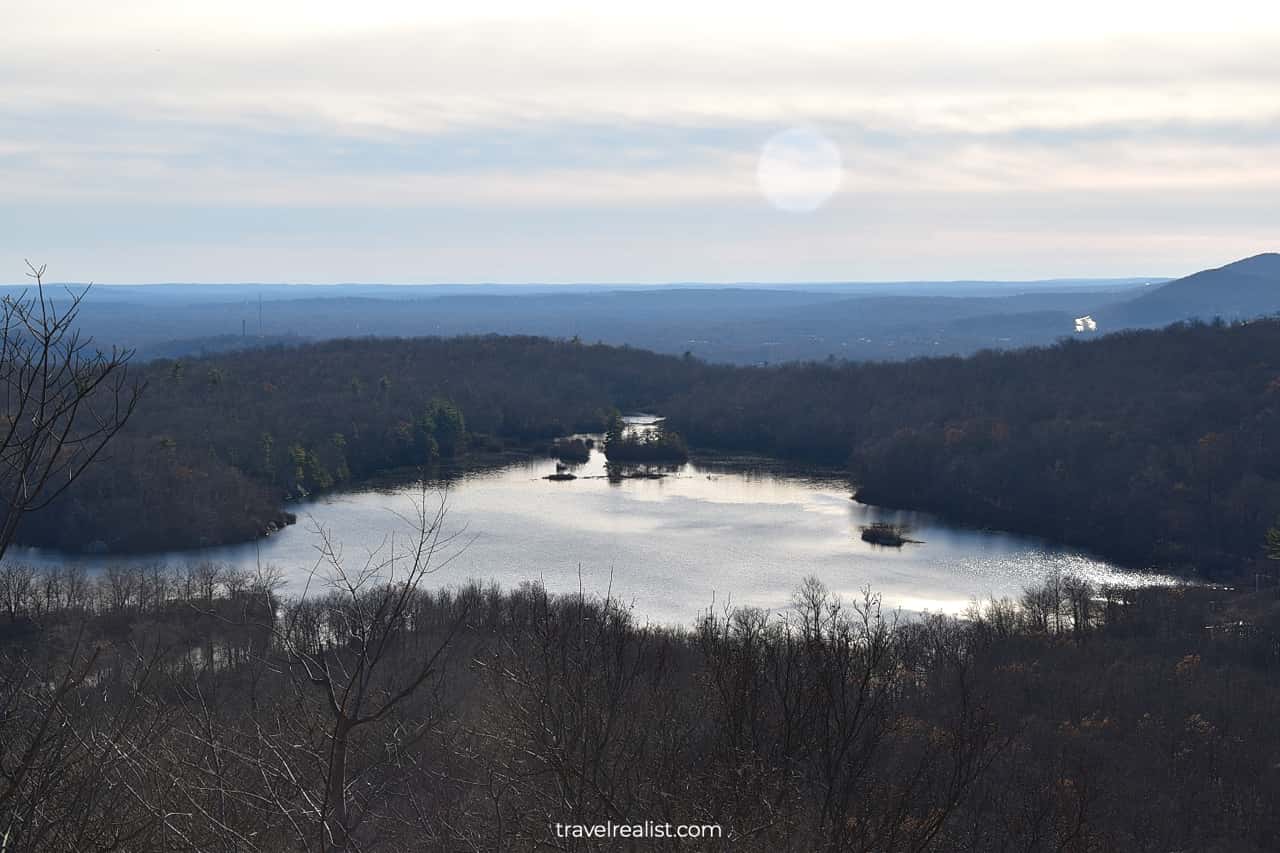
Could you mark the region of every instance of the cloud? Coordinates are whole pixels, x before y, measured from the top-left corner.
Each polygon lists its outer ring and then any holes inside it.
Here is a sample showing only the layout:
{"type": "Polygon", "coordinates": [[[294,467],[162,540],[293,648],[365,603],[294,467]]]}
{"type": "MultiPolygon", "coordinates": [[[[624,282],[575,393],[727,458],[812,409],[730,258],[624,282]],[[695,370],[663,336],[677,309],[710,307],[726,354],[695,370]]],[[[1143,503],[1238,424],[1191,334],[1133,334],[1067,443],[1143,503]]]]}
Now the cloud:
{"type": "MultiPolygon", "coordinates": [[[[1051,15],[1026,3],[890,4],[867,15],[823,4],[656,4],[642,16],[603,15],[586,4],[478,4],[448,13],[417,3],[123,1],[107,6],[72,0],[20,1],[0,39],[0,215],[39,205],[62,209],[362,210],[394,233],[396,216],[451,210],[503,221],[542,214],[548,222],[570,222],[579,210],[631,223],[638,237],[610,245],[630,264],[636,239],[651,252],[672,252],[671,211],[700,210],[703,231],[770,215],[755,186],[757,157],[768,138],[790,126],[814,125],[837,145],[846,172],[838,202],[804,231],[764,240],[747,228],[743,237],[784,254],[766,265],[799,278],[860,263],[853,239],[828,236],[866,225],[860,212],[902,208],[916,212],[889,232],[876,225],[883,246],[956,229],[932,212],[951,204],[981,213],[992,239],[968,234],[996,269],[1017,234],[1019,201],[1103,193],[1158,220],[1183,198],[1234,198],[1222,215],[1261,234],[1275,221],[1250,200],[1280,187],[1280,11],[1231,0],[1216,4],[1078,2],[1051,15]]],[[[717,278],[748,278],[763,263],[755,247],[719,248],[712,268],[690,243],[670,257],[672,268],[724,270],[717,278]]],[[[581,252],[582,223],[574,230],[541,229],[536,263],[581,252]]],[[[1039,209],[1045,233],[1090,234],[1066,205],[1039,209]]],[[[1132,223],[1088,258],[1112,259],[1114,238],[1152,247],[1151,230],[1132,223]]],[[[94,230],[79,216],[62,248],[87,259],[94,230]]],[[[140,258],[163,256],[141,227],[132,241],[140,258]]],[[[945,241],[958,263],[973,263],[971,246],[945,241]]],[[[484,245],[482,221],[475,236],[454,233],[458,245],[484,245]]],[[[612,276],[605,253],[592,254],[602,277],[612,276]]],[[[250,238],[224,222],[227,241],[250,238]]],[[[1061,255],[1044,250],[1045,276],[1061,255]]],[[[529,245],[511,248],[534,262],[529,245]]]]}

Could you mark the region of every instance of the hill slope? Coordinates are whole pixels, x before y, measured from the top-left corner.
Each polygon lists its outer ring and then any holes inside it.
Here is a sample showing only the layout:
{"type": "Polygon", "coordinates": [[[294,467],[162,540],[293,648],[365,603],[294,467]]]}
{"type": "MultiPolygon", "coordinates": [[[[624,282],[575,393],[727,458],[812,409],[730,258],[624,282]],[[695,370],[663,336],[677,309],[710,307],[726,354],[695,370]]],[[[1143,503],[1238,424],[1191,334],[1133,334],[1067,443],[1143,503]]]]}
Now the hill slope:
{"type": "Polygon", "coordinates": [[[1251,318],[1280,312],[1280,254],[1266,253],[1238,261],[1219,268],[1203,271],[1152,289],[1136,298],[1120,304],[1103,308],[1096,313],[1108,331],[1123,327],[1154,327],[1194,318],[1209,320],[1218,317],[1230,320],[1251,318]]]}

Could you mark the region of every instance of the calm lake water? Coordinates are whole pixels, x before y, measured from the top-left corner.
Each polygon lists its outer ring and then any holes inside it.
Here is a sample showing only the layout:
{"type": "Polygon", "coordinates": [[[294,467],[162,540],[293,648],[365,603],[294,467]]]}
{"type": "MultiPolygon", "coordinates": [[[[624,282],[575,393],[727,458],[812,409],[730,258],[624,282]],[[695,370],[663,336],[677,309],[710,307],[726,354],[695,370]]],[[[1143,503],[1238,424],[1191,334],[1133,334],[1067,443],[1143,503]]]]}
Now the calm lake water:
{"type": "MultiPolygon", "coordinates": [[[[1099,582],[1164,583],[1170,578],[1124,571],[1084,555],[1024,537],[952,526],[925,515],[879,509],[851,501],[849,483],[836,474],[800,474],[762,460],[687,464],[659,479],[608,480],[602,454],[594,450],[588,463],[570,468],[579,478],[559,483],[542,479],[557,470],[554,460],[538,459],[460,476],[448,485],[446,530],[458,534],[449,553],[454,556],[431,578],[434,586],[457,585],[473,578],[510,588],[526,580],[542,580],[552,592],[613,593],[633,606],[640,619],[689,625],[707,606],[743,605],[782,609],[804,576],[814,575],[838,593],[854,597],[868,584],[889,606],[907,611],[961,611],[975,598],[1016,594],[1054,570],[1078,573],[1099,582]],[[920,542],[897,549],[870,545],[860,540],[861,527],[874,521],[909,523],[920,542]]],[[[128,563],[159,560],[177,564],[209,559],[253,569],[260,562],[284,569],[293,591],[300,591],[317,562],[317,525],[329,530],[350,565],[362,564],[370,552],[388,548],[394,534],[401,551],[411,530],[400,516],[411,515],[422,492],[415,485],[331,495],[293,507],[299,523],[257,543],[135,558],[128,563]]],[[[45,562],[67,558],[15,547],[9,558],[45,562]]],[[[92,569],[114,561],[108,557],[82,560],[92,569]]],[[[434,507],[443,493],[432,489],[427,500],[434,507]]]]}

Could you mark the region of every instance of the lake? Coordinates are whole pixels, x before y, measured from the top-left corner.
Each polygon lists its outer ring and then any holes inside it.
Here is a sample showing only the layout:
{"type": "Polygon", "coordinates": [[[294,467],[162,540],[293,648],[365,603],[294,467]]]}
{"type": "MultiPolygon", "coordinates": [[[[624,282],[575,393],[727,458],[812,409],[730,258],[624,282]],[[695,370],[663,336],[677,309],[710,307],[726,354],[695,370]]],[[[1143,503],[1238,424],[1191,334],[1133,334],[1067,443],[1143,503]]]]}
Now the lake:
{"type": "MultiPolygon", "coordinates": [[[[1015,595],[1055,570],[1077,573],[1099,583],[1168,583],[1169,577],[1123,570],[1083,554],[1026,537],[954,526],[926,515],[880,509],[851,501],[849,483],[836,472],[803,472],[764,460],[698,461],[681,466],[660,479],[608,480],[603,456],[597,448],[587,463],[569,468],[578,478],[560,483],[542,479],[557,470],[554,459],[532,459],[459,476],[443,491],[429,490],[428,501],[447,500],[446,531],[456,534],[449,561],[430,579],[433,586],[456,585],[475,578],[510,588],[525,580],[541,580],[552,592],[612,593],[631,605],[642,620],[688,625],[709,606],[742,605],[781,609],[803,578],[813,574],[833,590],[851,598],[868,584],[892,609],[960,612],[976,597],[1015,595]],[[862,542],[861,527],[879,520],[910,524],[917,543],[893,549],[862,542]]],[[[403,485],[333,494],[289,507],[299,515],[298,523],[259,542],[114,561],[134,562],[162,560],[176,564],[209,559],[252,569],[261,562],[282,568],[296,593],[317,563],[317,525],[328,529],[349,563],[362,563],[370,551],[388,547],[394,534],[402,551],[410,529],[400,516],[413,514],[419,487],[403,485]]],[[[32,549],[12,548],[9,558],[43,563],[66,558],[32,549]]],[[[111,564],[112,557],[81,558],[91,569],[111,564]]]]}

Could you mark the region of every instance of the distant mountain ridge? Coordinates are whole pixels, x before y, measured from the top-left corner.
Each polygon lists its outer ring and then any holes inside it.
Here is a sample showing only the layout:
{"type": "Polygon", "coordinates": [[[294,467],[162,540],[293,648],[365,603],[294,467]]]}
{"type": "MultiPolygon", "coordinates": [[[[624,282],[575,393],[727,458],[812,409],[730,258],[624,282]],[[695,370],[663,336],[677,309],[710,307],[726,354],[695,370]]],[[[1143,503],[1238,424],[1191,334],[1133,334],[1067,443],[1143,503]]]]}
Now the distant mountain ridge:
{"type": "MultiPolygon", "coordinates": [[[[349,337],[411,337],[498,334],[599,341],[727,363],[754,364],[812,360],[889,361],[936,355],[962,355],[985,349],[1007,350],[1135,328],[1160,327],[1192,318],[1237,320],[1280,313],[1280,253],[1266,253],[1174,280],[1150,278],[984,282],[961,281],[768,285],[565,286],[551,285],[112,285],[94,289],[84,305],[81,327],[101,344],[136,348],[140,360],[195,357],[217,352],[349,337]],[[1085,321],[1078,333],[1076,319],[1087,316],[1098,322],[1096,331],[1085,321]]],[[[51,288],[53,300],[64,299],[62,288],[51,288]]],[[[17,291],[0,287],[0,295],[12,296],[17,291]]]]}
{"type": "Polygon", "coordinates": [[[1237,261],[1218,268],[1202,271],[1151,289],[1136,298],[1101,309],[1097,314],[1104,331],[1127,327],[1156,327],[1191,319],[1212,320],[1217,316],[1230,321],[1280,313],[1280,253],[1264,253],[1237,261]]]}

